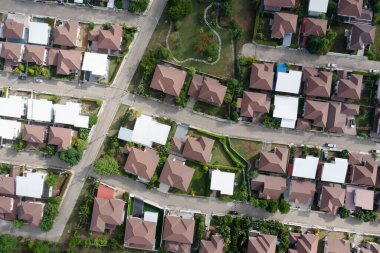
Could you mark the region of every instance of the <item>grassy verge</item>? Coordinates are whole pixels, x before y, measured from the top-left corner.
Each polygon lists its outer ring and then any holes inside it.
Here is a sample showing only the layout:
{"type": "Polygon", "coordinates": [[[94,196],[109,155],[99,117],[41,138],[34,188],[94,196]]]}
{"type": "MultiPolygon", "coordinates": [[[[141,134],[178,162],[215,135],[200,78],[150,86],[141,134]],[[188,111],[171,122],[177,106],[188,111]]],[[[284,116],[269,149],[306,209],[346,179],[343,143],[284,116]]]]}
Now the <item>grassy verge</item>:
{"type": "Polygon", "coordinates": [[[228,104],[223,103],[220,107],[214,106],[207,103],[201,102],[202,101],[197,101],[194,106],[193,110],[199,112],[203,113],[220,118],[227,119],[229,119],[228,114],[229,113],[228,108],[228,104]]]}

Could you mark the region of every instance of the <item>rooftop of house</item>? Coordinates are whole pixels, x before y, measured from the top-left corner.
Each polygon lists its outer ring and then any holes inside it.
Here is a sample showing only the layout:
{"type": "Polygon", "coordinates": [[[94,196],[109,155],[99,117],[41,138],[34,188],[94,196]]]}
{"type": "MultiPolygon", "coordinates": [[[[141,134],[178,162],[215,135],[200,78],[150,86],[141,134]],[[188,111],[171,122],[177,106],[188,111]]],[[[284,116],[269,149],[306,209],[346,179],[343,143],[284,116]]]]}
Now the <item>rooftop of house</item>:
{"type": "Polygon", "coordinates": [[[165,218],[164,223],[164,227],[162,240],[172,242],[183,244],[192,244],[193,242],[195,225],[195,221],[192,219],[184,218],[177,216],[171,215],[167,215],[165,218]]]}
{"type": "Polygon", "coordinates": [[[143,150],[136,148],[130,148],[128,158],[124,168],[125,171],[131,173],[140,177],[146,180],[150,180],[154,174],[159,161],[159,157],[156,151],[147,147],[143,150]]]}
{"type": "Polygon", "coordinates": [[[354,24],[352,27],[350,41],[349,45],[348,45],[350,49],[356,50],[360,50],[365,48],[367,45],[372,44],[374,43],[375,39],[376,26],[369,25],[365,24],[354,24]]]}
{"type": "Polygon", "coordinates": [[[319,237],[313,234],[303,234],[291,233],[291,242],[296,244],[295,245],[295,249],[289,249],[289,253],[317,253],[318,249],[318,247],[319,237]]]}
{"type": "Polygon", "coordinates": [[[360,17],[362,14],[363,4],[363,0],[341,0],[339,1],[338,10],[338,15],[345,16],[356,17],[360,17]]]}
{"type": "Polygon", "coordinates": [[[190,183],[195,172],[196,171],[192,168],[187,166],[182,162],[175,159],[176,158],[169,157],[166,162],[164,166],[161,174],[159,180],[159,182],[167,185],[181,190],[186,191],[190,185],[190,183]]]}
{"type": "Polygon", "coordinates": [[[274,64],[272,63],[264,63],[260,64],[256,63],[252,65],[251,69],[250,82],[250,88],[254,88],[264,90],[272,90],[273,88],[274,76],[274,64]]]}
{"type": "Polygon", "coordinates": [[[323,37],[326,35],[327,25],[328,20],[321,19],[315,18],[310,18],[308,17],[303,19],[303,34],[304,36],[308,36],[312,35],[314,36],[323,37]]]}
{"type": "Polygon", "coordinates": [[[274,151],[272,152],[268,152],[266,151],[261,153],[259,161],[259,171],[262,171],[274,173],[284,174],[286,173],[288,158],[289,151],[288,148],[280,147],[275,147],[274,151]]]}
{"type": "Polygon", "coordinates": [[[21,203],[18,209],[18,219],[28,222],[30,224],[35,227],[39,227],[40,224],[43,216],[44,207],[44,203],[32,201],[24,201],[26,202],[21,202],[21,203]]]}
{"type": "Polygon", "coordinates": [[[144,220],[137,217],[129,217],[127,220],[126,225],[124,243],[129,247],[137,248],[142,249],[152,250],[155,246],[157,222],[148,221],[144,221],[144,220]]]}
{"type": "Polygon", "coordinates": [[[305,81],[306,82],[305,93],[307,96],[322,97],[330,97],[332,82],[333,73],[332,72],[322,71],[319,72],[316,68],[305,67],[303,70],[303,81],[305,81]]]}
{"type": "Polygon", "coordinates": [[[331,236],[327,236],[326,238],[325,253],[350,253],[351,251],[350,243],[348,240],[338,239],[331,236]]]}
{"type": "Polygon", "coordinates": [[[179,96],[181,90],[184,84],[186,77],[187,73],[184,71],[176,68],[158,64],[156,67],[150,86],[153,89],[161,91],[172,96],[179,96]]]}
{"type": "Polygon", "coordinates": [[[223,237],[220,235],[212,235],[209,240],[204,239],[202,240],[201,241],[201,245],[199,253],[223,253],[224,241],[223,237]]]}
{"type": "Polygon", "coordinates": [[[71,145],[72,137],[72,130],[68,128],[56,127],[50,127],[49,134],[48,144],[55,145],[57,146],[57,150],[60,151],[69,149],[71,145]]]}
{"type": "Polygon", "coordinates": [[[316,101],[308,99],[306,99],[306,101],[304,109],[304,119],[307,119],[312,121],[312,125],[316,126],[317,127],[324,128],[327,126],[327,122],[329,109],[329,104],[328,102],[316,101]]]}
{"type": "Polygon", "coordinates": [[[91,222],[90,231],[97,232],[103,232],[107,229],[112,229],[113,227],[123,224],[125,211],[124,210],[125,202],[119,199],[109,199],[95,198],[94,203],[91,222]]]}
{"type": "Polygon", "coordinates": [[[251,189],[258,192],[259,194],[259,198],[264,199],[270,199],[279,200],[286,190],[286,180],[285,178],[273,176],[263,175],[260,174],[259,176],[251,180],[251,189]]]}
{"type": "Polygon", "coordinates": [[[349,78],[341,78],[339,81],[337,93],[337,97],[339,98],[346,99],[360,99],[362,90],[363,75],[351,74],[350,73],[349,78]]]}
{"type": "Polygon", "coordinates": [[[212,151],[215,141],[212,139],[202,136],[196,138],[192,137],[187,137],[187,139],[184,145],[183,152],[183,156],[188,159],[197,161],[207,163],[210,161],[212,151]]]}
{"type": "Polygon", "coordinates": [[[345,189],[343,189],[341,185],[337,184],[333,184],[335,185],[323,185],[322,188],[319,205],[321,211],[323,211],[336,215],[339,209],[339,208],[344,207],[345,197],[346,193],[345,189]]]}
{"type": "Polygon", "coordinates": [[[254,117],[256,112],[257,113],[269,113],[270,109],[271,99],[269,94],[259,93],[255,92],[251,92],[245,91],[243,94],[241,105],[240,115],[244,117],[254,117]]]}
{"type": "Polygon", "coordinates": [[[71,47],[76,47],[77,45],[77,39],[79,31],[79,23],[77,22],[72,21],[68,21],[59,26],[55,27],[53,31],[53,43],[56,45],[71,47]]]}
{"type": "Polygon", "coordinates": [[[296,33],[297,25],[297,20],[298,16],[293,14],[280,12],[276,12],[275,14],[274,12],[274,17],[271,36],[273,38],[284,38],[285,34],[291,34],[296,33]]]}
{"type": "Polygon", "coordinates": [[[276,250],[277,236],[262,234],[261,235],[251,236],[249,236],[248,241],[248,247],[247,252],[250,253],[275,253],[276,250]]]}
{"type": "Polygon", "coordinates": [[[293,203],[306,205],[307,204],[314,198],[314,195],[316,191],[316,186],[315,182],[307,181],[292,179],[290,184],[289,197],[289,202],[293,203]]]}

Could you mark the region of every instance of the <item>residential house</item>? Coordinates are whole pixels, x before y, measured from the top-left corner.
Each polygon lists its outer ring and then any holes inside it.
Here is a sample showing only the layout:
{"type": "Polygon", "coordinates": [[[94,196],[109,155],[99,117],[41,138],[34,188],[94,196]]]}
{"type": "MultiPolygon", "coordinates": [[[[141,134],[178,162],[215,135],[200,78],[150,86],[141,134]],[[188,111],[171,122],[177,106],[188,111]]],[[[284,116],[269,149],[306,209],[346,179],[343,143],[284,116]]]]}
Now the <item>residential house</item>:
{"type": "Polygon", "coordinates": [[[325,246],[324,253],[338,253],[336,252],[343,253],[350,253],[351,251],[350,243],[348,240],[338,239],[331,236],[326,236],[325,239],[325,246]]]}
{"type": "Polygon", "coordinates": [[[16,217],[17,206],[17,202],[16,198],[3,196],[0,196],[0,219],[3,220],[11,221],[15,219],[16,217]]]}
{"type": "Polygon", "coordinates": [[[279,95],[275,95],[274,101],[274,105],[273,118],[277,118],[277,119],[281,120],[280,126],[286,128],[294,128],[296,125],[298,111],[299,97],[287,96],[279,95]]]}
{"type": "Polygon", "coordinates": [[[289,249],[289,253],[317,253],[318,249],[318,247],[319,237],[313,234],[307,234],[291,233],[290,238],[291,244],[294,245],[294,248],[289,249]]]}
{"type": "Polygon", "coordinates": [[[66,150],[70,148],[72,139],[72,130],[67,128],[55,127],[50,127],[49,133],[48,144],[57,146],[57,150],[60,151],[66,150]]]}
{"type": "Polygon", "coordinates": [[[29,22],[29,26],[28,31],[29,31],[28,36],[28,43],[31,44],[41,45],[45,46],[49,44],[50,40],[50,36],[51,32],[50,31],[50,27],[48,23],[40,22],[29,22]]]}
{"type": "Polygon", "coordinates": [[[348,185],[346,188],[345,204],[345,208],[351,211],[362,210],[370,210],[370,211],[374,210],[374,204],[375,192],[372,190],[364,189],[360,187],[356,186],[348,185]]]}
{"type": "Polygon", "coordinates": [[[377,161],[373,159],[370,155],[365,155],[357,153],[350,153],[349,156],[349,163],[352,167],[351,179],[351,183],[354,184],[358,185],[375,186],[376,182],[378,173],[378,165],[377,161]]]}
{"type": "Polygon", "coordinates": [[[306,179],[315,179],[317,171],[319,164],[319,157],[316,157],[308,155],[305,158],[297,157],[294,160],[292,171],[292,175],[290,176],[294,177],[306,179]]]}
{"type": "Polygon", "coordinates": [[[345,189],[343,189],[341,185],[337,184],[331,184],[326,185],[322,185],[322,191],[321,191],[319,204],[320,210],[331,214],[336,215],[338,212],[340,208],[344,207],[345,197],[346,193],[345,189]]]}
{"type": "Polygon", "coordinates": [[[35,227],[39,227],[43,216],[43,213],[45,204],[41,202],[31,201],[24,201],[26,202],[21,202],[21,203],[18,209],[18,219],[27,222],[31,225],[35,227]]]}
{"type": "Polygon", "coordinates": [[[183,156],[187,159],[198,161],[203,163],[207,163],[210,161],[214,144],[215,142],[214,140],[203,136],[197,137],[199,138],[188,137],[184,145],[183,152],[183,156]]]}
{"type": "Polygon", "coordinates": [[[25,38],[26,33],[25,32],[25,28],[23,23],[18,22],[14,20],[7,19],[4,23],[3,28],[3,34],[4,38],[8,41],[17,42],[22,42],[25,38]]]}
{"type": "Polygon", "coordinates": [[[79,43],[80,30],[78,22],[70,21],[66,22],[65,22],[59,26],[55,27],[53,31],[53,44],[56,45],[64,47],[68,47],[70,48],[77,47],[79,43]]]}
{"type": "Polygon", "coordinates": [[[306,67],[303,70],[303,76],[302,78],[305,83],[305,94],[306,96],[317,97],[323,97],[328,98],[330,97],[332,82],[333,73],[332,72],[322,71],[319,72],[316,68],[306,67]]]}
{"type": "Polygon", "coordinates": [[[348,160],[346,159],[334,157],[335,160],[328,163],[326,161],[323,165],[323,167],[321,177],[321,181],[329,182],[334,183],[338,183],[342,184],[345,183],[348,169],[348,160]]]}
{"type": "Polygon", "coordinates": [[[351,29],[349,34],[347,37],[347,48],[350,50],[363,50],[369,45],[374,43],[375,37],[376,26],[369,25],[365,24],[354,24],[351,29]]]}
{"type": "Polygon", "coordinates": [[[328,102],[316,101],[308,99],[307,98],[304,107],[304,113],[303,118],[311,121],[311,125],[321,128],[326,128],[327,124],[328,115],[329,109],[329,104],[328,102]]]}
{"type": "Polygon", "coordinates": [[[24,172],[22,176],[16,176],[15,181],[16,179],[16,195],[24,197],[34,198],[38,198],[39,199],[44,197],[45,189],[45,180],[47,175],[45,172],[39,171],[33,171],[27,170],[29,171],[24,172]]]}
{"type": "Polygon", "coordinates": [[[85,52],[84,55],[82,67],[82,71],[84,71],[84,81],[97,82],[108,82],[109,77],[108,74],[109,68],[109,64],[108,55],[104,54],[95,53],[89,52],[85,52]]]}
{"type": "Polygon", "coordinates": [[[295,7],[296,0],[264,0],[264,10],[267,11],[280,11],[283,9],[289,9],[295,7]]]}
{"type": "Polygon", "coordinates": [[[251,190],[258,192],[258,197],[262,199],[268,199],[279,200],[284,194],[286,190],[286,179],[281,177],[262,175],[260,174],[259,176],[251,180],[251,190]]]}
{"type": "Polygon", "coordinates": [[[356,129],[349,126],[349,120],[354,118],[357,115],[359,115],[359,111],[360,105],[342,103],[336,102],[330,102],[328,117],[327,124],[327,130],[334,133],[339,133],[343,134],[356,135],[356,129]]]}
{"type": "Polygon", "coordinates": [[[224,195],[233,195],[234,188],[235,184],[235,173],[221,171],[218,169],[215,169],[211,170],[211,177],[210,190],[217,191],[224,195]]]}
{"type": "MultiPolygon", "coordinates": [[[[53,102],[45,99],[28,99],[27,102],[27,119],[32,121],[45,122],[49,123],[52,122],[53,116],[53,102]]],[[[72,121],[72,112],[70,112],[70,117],[72,121]]]]}
{"type": "Polygon", "coordinates": [[[251,65],[251,70],[250,79],[250,83],[249,87],[251,88],[263,90],[269,90],[269,91],[273,90],[274,74],[274,64],[272,63],[264,63],[260,64],[256,63],[251,65]]]}
{"type": "Polygon", "coordinates": [[[195,171],[194,169],[185,165],[184,162],[179,161],[174,158],[169,156],[164,166],[159,179],[160,184],[160,188],[164,187],[168,189],[172,187],[179,189],[183,191],[187,191],[195,171]]]}
{"type": "Polygon", "coordinates": [[[97,194],[96,196],[97,198],[108,199],[113,199],[115,195],[116,191],[116,188],[113,187],[102,182],[100,182],[98,186],[97,194]]]}
{"type": "Polygon", "coordinates": [[[337,98],[342,99],[355,99],[359,100],[361,96],[363,77],[362,75],[352,74],[351,74],[346,78],[340,78],[337,85],[338,85],[337,92],[337,98]]]}
{"type": "Polygon", "coordinates": [[[0,194],[3,195],[7,196],[11,196],[15,195],[16,191],[15,177],[9,177],[2,175],[0,175],[0,194]]]}
{"type": "Polygon", "coordinates": [[[262,172],[276,173],[279,174],[285,174],[287,169],[288,158],[289,152],[288,148],[282,147],[275,147],[272,153],[267,151],[261,152],[260,156],[258,169],[262,172]]]}
{"type": "Polygon", "coordinates": [[[43,46],[27,44],[26,46],[25,44],[25,49],[23,57],[23,61],[24,61],[28,63],[33,63],[38,65],[43,66],[47,64],[47,49],[43,46]]]}
{"type": "Polygon", "coordinates": [[[164,227],[162,240],[164,241],[165,249],[170,252],[183,253],[190,253],[194,237],[195,221],[192,219],[171,215],[166,215],[164,223],[164,227]]]}
{"type": "Polygon", "coordinates": [[[355,23],[353,22],[366,23],[371,23],[372,21],[373,13],[371,9],[367,8],[363,8],[363,0],[339,0],[338,9],[338,15],[344,17],[346,22],[350,22],[355,23]]]}
{"type": "Polygon", "coordinates": [[[359,248],[358,252],[361,253],[379,253],[380,251],[380,245],[376,243],[372,242],[370,242],[363,245],[363,246],[359,248]]]}
{"type": "Polygon", "coordinates": [[[56,66],[56,74],[64,75],[75,74],[80,70],[82,61],[82,53],[81,51],[73,50],[67,50],[52,48],[50,48],[48,52],[48,63],[46,63],[50,66],[56,66]]]}
{"type": "Polygon", "coordinates": [[[223,237],[221,235],[215,234],[216,235],[211,235],[210,239],[208,240],[205,239],[201,240],[201,244],[199,253],[223,253],[224,241],[223,237]]]}
{"type": "Polygon", "coordinates": [[[290,46],[292,37],[292,34],[295,34],[297,30],[297,20],[298,16],[293,14],[280,12],[275,12],[274,15],[273,23],[272,27],[271,38],[282,39],[283,39],[283,46],[290,46]]]}
{"type": "Polygon", "coordinates": [[[4,59],[5,61],[4,65],[5,63],[4,69],[9,71],[13,69],[10,68],[14,66],[21,62],[25,46],[23,44],[7,42],[2,42],[0,57],[4,59]]]}
{"type": "Polygon", "coordinates": [[[287,71],[286,70],[284,71],[277,69],[276,91],[281,92],[295,94],[299,94],[300,87],[302,78],[302,72],[300,71],[291,70],[287,71]]]}
{"type": "Polygon", "coordinates": [[[23,134],[22,138],[27,144],[27,148],[30,149],[41,148],[45,147],[46,128],[42,126],[32,125],[24,125],[23,130],[23,134]]]}
{"type": "Polygon", "coordinates": [[[114,230],[116,226],[123,224],[125,211],[124,210],[125,202],[119,199],[109,199],[95,198],[94,203],[91,222],[90,231],[102,233],[106,230],[114,230]]]}
{"type": "Polygon", "coordinates": [[[294,207],[308,210],[313,202],[315,193],[316,193],[316,186],[315,182],[307,181],[302,180],[292,179],[290,183],[289,191],[288,196],[288,200],[293,206],[294,207]]]}
{"type": "Polygon", "coordinates": [[[275,253],[276,251],[277,236],[269,235],[265,234],[261,234],[254,231],[249,232],[248,242],[248,246],[247,253],[275,253]]]}
{"type": "Polygon", "coordinates": [[[188,93],[189,96],[196,98],[201,101],[216,106],[221,106],[223,102],[227,89],[227,87],[223,85],[216,79],[208,77],[195,74],[191,82],[188,93]]]}
{"type": "Polygon", "coordinates": [[[89,32],[89,36],[88,38],[90,45],[91,49],[100,53],[115,54],[119,53],[121,49],[122,43],[123,29],[121,26],[117,25],[111,25],[113,26],[109,29],[104,29],[104,27],[99,26],[89,32]]]}
{"type": "Polygon", "coordinates": [[[328,21],[323,19],[305,17],[303,20],[302,28],[302,33],[303,39],[301,43],[304,47],[306,45],[308,36],[313,36],[322,37],[326,36],[327,24],[328,21]]]}
{"type": "Polygon", "coordinates": [[[71,102],[66,102],[66,104],[55,104],[53,105],[54,117],[54,123],[59,124],[72,125],[79,128],[88,128],[89,126],[89,116],[81,114],[82,110],[82,105],[81,103],[71,102]]]}
{"type": "Polygon", "coordinates": [[[10,96],[8,97],[0,97],[0,116],[8,118],[20,118],[26,115],[25,109],[27,102],[25,98],[20,96],[10,96]],[[12,108],[12,110],[9,109],[12,108]]]}
{"type": "Polygon", "coordinates": [[[124,246],[128,247],[148,250],[152,250],[155,248],[157,221],[151,221],[143,219],[136,217],[129,217],[126,222],[125,235],[124,242],[124,246]]]}
{"type": "Polygon", "coordinates": [[[0,119],[0,141],[3,140],[9,140],[13,141],[17,139],[18,138],[21,131],[21,122],[14,121],[10,120],[0,119]]]}
{"type": "Polygon", "coordinates": [[[269,113],[270,109],[271,101],[271,96],[268,94],[252,92],[244,91],[243,96],[240,103],[240,116],[243,117],[252,118],[253,121],[257,120],[264,114],[269,113]]]}
{"type": "Polygon", "coordinates": [[[154,174],[159,161],[159,157],[156,151],[147,147],[143,150],[136,148],[131,148],[127,147],[125,152],[129,154],[128,155],[127,161],[123,169],[128,173],[138,176],[141,181],[145,182],[149,182],[154,174]]]}
{"type": "Polygon", "coordinates": [[[187,73],[185,71],[169,66],[158,64],[156,67],[150,86],[153,89],[161,91],[167,94],[175,97],[179,95],[185,81],[187,73]]]}
{"type": "Polygon", "coordinates": [[[321,15],[326,13],[328,8],[328,4],[330,2],[327,0],[309,0],[308,10],[308,14],[309,16],[318,17],[321,15]]]}

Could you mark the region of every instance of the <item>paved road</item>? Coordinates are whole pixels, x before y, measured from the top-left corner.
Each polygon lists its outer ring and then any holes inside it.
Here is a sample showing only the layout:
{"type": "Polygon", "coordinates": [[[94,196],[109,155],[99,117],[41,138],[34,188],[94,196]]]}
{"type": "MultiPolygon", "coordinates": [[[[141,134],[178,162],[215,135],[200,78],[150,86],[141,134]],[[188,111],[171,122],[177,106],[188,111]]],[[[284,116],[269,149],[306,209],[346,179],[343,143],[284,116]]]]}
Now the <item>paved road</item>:
{"type": "Polygon", "coordinates": [[[40,16],[44,16],[57,17],[63,20],[75,20],[83,22],[106,23],[104,22],[120,23],[118,24],[125,23],[130,26],[140,26],[140,22],[144,23],[144,17],[126,12],[116,12],[112,10],[107,9],[103,10],[98,10],[90,8],[80,8],[76,7],[62,6],[50,4],[38,3],[28,0],[1,0],[1,12],[8,12],[25,13],[31,15],[40,16]]]}
{"type": "Polygon", "coordinates": [[[293,210],[288,214],[284,215],[277,213],[273,215],[261,209],[252,207],[252,206],[238,202],[232,203],[226,203],[214,198],[203,198],[188,196],[161,193],[156,190],[147,190],[144,184],[131,180],[126,177],[112,176],[110,177],[103,177],[101,180],[109,184],[126,190],[137,197],[155,202],[162,207],[178,210],[185,210],[200,211],[204,213],[219,214],[225,214],[232,210],[235,210],[244,215],[248,215],[255,218],[265,218],[274,219],[289,224],[294,224],[306,227],[317,227],[330,230],[348,231],[361,234],[362,233],[380,235],[380,227],[379,223],[363,223],[351,218],[344,220],[336,216],[324,213],[293,210]]]}
{"type": "Polygon", "coordinates": [[[286,61],[290,63],[296,63],[300,64],[304,66],[324,66],[328,63],[334,63],[338,65],[338,68],[343,68],[347,70],[351,70],[355,69],[358,70],[367,71],[370,69],[380,69],[380,62],[376,61],[363,60],[359,58],[346,56],[337,56],[327,55],[323,56],[313,55],[307,52],[307,50],[297,50],[286,48],[277,48],[253,44],[254,43],[248,43],[243,46],[241,54],[245,56],[256,56],[258,59],[270,61],[286,61]]]}

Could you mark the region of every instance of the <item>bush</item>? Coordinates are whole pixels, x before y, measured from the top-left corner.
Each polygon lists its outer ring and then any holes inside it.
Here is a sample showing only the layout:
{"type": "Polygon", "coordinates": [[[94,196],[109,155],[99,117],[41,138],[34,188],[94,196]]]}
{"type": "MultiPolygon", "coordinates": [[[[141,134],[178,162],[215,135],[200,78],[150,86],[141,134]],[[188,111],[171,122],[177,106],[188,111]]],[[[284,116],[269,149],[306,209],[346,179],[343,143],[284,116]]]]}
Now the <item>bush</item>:
{"type": "Polygon", "coordinates": [[[12,224],[15,228],[19,228],[23,227],[24,224],[23,221],[15,219],[15,220],[12,221],[12,224]]]}
{"type": "Polygon", "coordinates": [[[79,138],[83,140],[88,140],[89,133],[89,129],[82,128],[80,129],[79,130],[79,138]]]}
{"type": "Polygon", "coordinates": [[[124,192],[122,196],[123,202],[124,200],[127,204],[129,200],[129,196],[130,196],[128,192],[124,192]]]}
{"type": "Polygon", "coordinates": [[[191,0],[169,0],[168,5],[168,14],[170,19],[174,22],[184,18],[189,15],[192,11],[192,4],[191,0]]]}
{"type": "Polygon", "coordinates": [[[278,208],[279,210],[282,214],[286,214],[289,213],[290,209],[290,204],[283,198],[281,198],[279,202],[278,208]]]}
{"type": "Polygon", "coordinates": [[[59,176],[54,174],[49,174],[46,179],[46,184],[51,187],[55,187],[57,185],[59,178],[59,176]]]}
{"type": "Polygon", "coordinates": [[[102,26],[104,30],[108,30],[112,28],[112,24],[108,22],[107,22],[102,25],[102,26]]]}
{"type": "Polygon", "coordinates": [[[342,206],[339,210],[339,214],[340,218],[344,219],[349,217],[350,215],[350,211],[343,207],[342,206]]]}
{"type": "Polygon", "coordinates": [[[92,31],[95,27],[95,23],[94,22],[90,22],[88,26],[90,31],[92,31]]]}
{"type": "Polygon", "coordinates": [[[0,235],[0,245],[1,245],[0,249],[0,253],[11,253],[16,252],[17,249],[19,245],[19,243],[16,237],[12,237],[14,236],[3,234],[5,235],[0,235]]]}
{"type": "Polygon", "coordinates": [[[309,52],[313,54],[324,55],[328,53],[337,35],[337,33],[331,30],[327,30],[326,36],[324,37],[313,36],[309,36],[307,42],[306,47],[309,52]]]}
{"type": "Polygon", "coordinates": [[[128,7],[128,11],[135,13],[136,12],[142,13],[146,11],[149,4],[149,0],[138,0],[133,2],[131,1],[129,2],[128,7]]]}
{"type": "Polygon", "coordinates": [[[83,153],[83,151],[78,150],[75,148],[71,148],[65,151],[60,152],[59,157],[62,160],[68,163],[72,166],[77,165],[82,157],[83,153]]]}
{"type": "Polygon", "coordinates": [[[276,213],[278,209],[278,202],[275,200],[274,200],[270,199],[272,200],[267,200],[267,205],[266,210],[271,213],[276,213]]]}
{"type": "Polygon", "coordinates": [[[42,153],[43,152],[48,156],[50,157],[55,155],[56,153],[56,147],[53,145],[47,145],[46,147],[42,149],[42,153]]]}
{"type": "Polygon", "coordinates": [[[89,126],[90,128],[95,125],[97,124],[98,120],[98,116],[94,113],[90,115],[89,120],[89,126]]]}
{"type": "Polygon", "coordinates": [[[355,211],[354,216],[359,220],[365,222],[371,222],[376,221],[377,217],[377,213],[374,211],[361,210],[356,212],[355,211]]]}
{"type": "Polygon", "coordinates": [[[59,212],[59,207],[61,200],[61,198],[59,197],[51,197],[47,200],[47,204],[45,205],[44,212],[40,226],[40,229],[45,232],[51,230],[54,224],[54,221],[59,212]]]}
{"type": "Polygon", "coordinates": [[[120,168],[118,163],[116,159],[108,155],[105,155],[105,156],[101,158],[94,162],[93,166],[96,173],[100,175],[119,175],[120,173],[120,168]]]}
{"type": "Polygon", "coordinates": [[[20,152],[24,150],[25,150],[26,146],[27,143],[20,138],[12,145],[12,147],[15,151],[20,152]]]}

